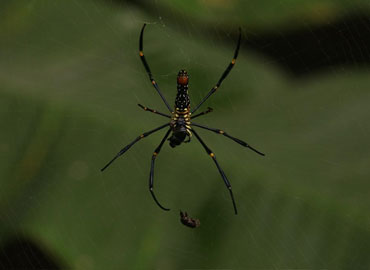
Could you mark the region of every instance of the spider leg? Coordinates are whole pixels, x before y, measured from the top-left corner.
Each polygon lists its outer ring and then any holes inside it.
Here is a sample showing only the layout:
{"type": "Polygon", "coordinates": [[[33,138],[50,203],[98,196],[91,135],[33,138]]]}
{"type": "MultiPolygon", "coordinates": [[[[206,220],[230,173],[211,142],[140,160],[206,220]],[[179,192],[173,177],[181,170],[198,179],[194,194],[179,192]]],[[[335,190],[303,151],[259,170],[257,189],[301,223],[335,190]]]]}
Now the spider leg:
{"type": "Polygon", "coordinates": [[[155,160],[161,149],[164,143],[169,135],[171,131],[171,128],[170,128],[165,135],[162,140],[158,147],[155,150],[152,156],[151,165],[150,175],[149,180],[149,190],[154,200],[160,208],[166,211],[169,211],[170,209],[164,207],[159,203],[154,194],[153,188],[154,178],[154,170],[155,160]]]}
{"type": "Polygon", "coordinates": [[[160,96],[170,112],[172,112],[172,110],[169,104],[165,98],[160,90],[160,89],[153,77],[151,71],[147,62],[144,55],[143,50],[143,35],[146,24],[144,22],[143,28],[142,26],[139,42],[139,52],[140,58],[145,68],[151,82],[154,87],[160,96]]]}
{"type": "Polygon", "coordinates": [[[218,129],[210,128],[206,126],[194,123],[193,121],[191,124],[191,125],[199,127],[216,133],[219,134],[223,135],[226,137],[231,139],[241,145],[248,148],[257,153],[260,155],[265,156],[265,154],[257,150],[251,146],[247,143],[237,138],[231,136],[222,130],[218,129]]]}
{"type": "Polygon", "coordinates": [[[235,213],[236,216],[237,214],[237,210],[234,198],[232,191],[231,185],[226,176],[224,172],[218,163],[216,159],[215,155],[212,151],[204,142],[196,132],[193,128],[192,131],[195,136],[199,141],[202,145],[206,151],[208,153],[215,163],[222,178],[224,182],[230,193],[231,198],[233,205],[235,213]]]}
{"type": "Polygon", "coordinates": [[[191,140],[192,134],[189,127],[188,129],[187,127],[187,132],[186,130],[187,134],[186,136],[189,138],[183,142],[185,143],[189,143],[191,140]]]}
{"type": "Polygon", "coordinates": [[[191,119],[193,119],[200,116],[207,114],[213,111],[213,109],[209,107],[208,108],[207,110],[197,114],[193,116],[191,116],[191,119]]]}
{"type": "Polygon", "coordinates": [[[238,54],[240,46],[241,40],[241,28],[239,28],[239,36],[237,46],[235,50],[233,59],[232,60],[226,69],[217,83],[209,92],[203,99],[191,112],[192,113],[193,113],[219,88],[222,82],[228,75],[231,70],[235,64],[238,54]]]}
{"type": "Polygon", "coordinates": [[[168,123],[159,127],[144,133],[139,136],[133,141],[120,150],[113,159],[104,166],[101,170],[102,171],[103,171],[110,165],[120,156],[122,155],[137,142],[143,138],[144,138],[157,131],[169,125],[169,123],[168,123]]]}
{"type": "Polygon", "coordinates": [[[171,118],[171,116],[160,112],[156,110],[154,110],[140,104],[137,105],[143,109],[143,110],[152,112],[153,113],[169,118],[171,118]]]}

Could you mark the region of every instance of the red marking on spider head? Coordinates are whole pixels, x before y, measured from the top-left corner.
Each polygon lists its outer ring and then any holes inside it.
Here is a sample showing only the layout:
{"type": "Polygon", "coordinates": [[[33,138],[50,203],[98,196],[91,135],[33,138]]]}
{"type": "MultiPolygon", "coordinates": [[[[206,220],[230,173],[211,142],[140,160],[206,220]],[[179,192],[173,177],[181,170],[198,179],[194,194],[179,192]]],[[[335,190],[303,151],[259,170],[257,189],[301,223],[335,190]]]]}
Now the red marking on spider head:
{"type": "Polygon", "coordinates": [[[177,83],[181,85],[187,85],[188,83],[189,77],[186,71],[184,70],[180,70],[177,77],[177,83]]]}

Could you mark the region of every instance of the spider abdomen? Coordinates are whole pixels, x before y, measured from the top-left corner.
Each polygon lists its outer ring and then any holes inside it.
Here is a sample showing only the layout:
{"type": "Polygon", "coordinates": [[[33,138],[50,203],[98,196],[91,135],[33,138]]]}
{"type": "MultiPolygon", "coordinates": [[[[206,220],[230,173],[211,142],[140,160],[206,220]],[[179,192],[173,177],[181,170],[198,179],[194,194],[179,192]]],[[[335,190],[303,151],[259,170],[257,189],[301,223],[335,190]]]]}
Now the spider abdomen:
{"type": "Polygon", "coordinates": [[[176,107],[179,111],[183,111],[189,107],[190,105],[190,100],[188,94],[188,85],[178,85],[177,88],[177,93],[175,103],[176,107]]]}
{"type": "Polygon", "coordinates": [[[177,77],[177,94],[175,102],[176,110],[182,112],[189,108],[190,106],[190,100],[188,94],[188,82],[189,78],[187,72],[184,70],[180,70],[177,77]]]}

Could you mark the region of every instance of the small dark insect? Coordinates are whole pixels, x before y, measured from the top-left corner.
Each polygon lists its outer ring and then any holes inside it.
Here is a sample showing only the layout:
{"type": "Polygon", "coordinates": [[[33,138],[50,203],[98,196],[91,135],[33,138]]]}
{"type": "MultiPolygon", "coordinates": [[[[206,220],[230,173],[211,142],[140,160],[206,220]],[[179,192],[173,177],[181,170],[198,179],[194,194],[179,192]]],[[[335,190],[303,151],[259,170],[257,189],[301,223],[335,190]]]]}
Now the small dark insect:
{"type": "Polygon", "coordinates": [[[154,79],[143,52],[143,35],[146,24],[144,24],[141,30],[139,42],[139,55],[152,84],[162,99],[170,113],[166,114],[149,108],[140,104],[138,104],[142,109],[170,119],[170,121],[152,130],[143,133],[119,151],[113,159],[100,170],[103,171],[120,156],[124,154],[129,149],[138,141],[166,127],[169,127],[157,148],[152,155],[149,182],[149,190],[154,200],[161,209],[168,211],[169,209],[162,206],[158,201],[154,194],[153,188],[154,180],[154,169],[155,161],[165,141],[168,139],[170,146],[174,148],[182,143],[189,143],[193,133],[207,153],[212,159],[216,166],[230,194],[235,213],[237,215],[237,209],[233,195],[231,185],[224,172],[220,166],[213,151],[208,147],[195,130],[194,126],[222,135],[234,141],[239,144],[252,150],[258,154],[263,156],[265,155],[245,142],[237,138],[233,137],[224,131],[219,129],[212,128],[190,121],[198,117],[212,112],[212,108],[194,115],[193,115],[199,108],[212,94],[216,92],[235,64],[240,46],[241,40],[241,30],[239,27],[239,36],[237,46],[235,50],[233,59],[229,64],[216,84],[200,102],[194,109],[190,110],[190,100],[188,94],[188,90],[189,74],[184,70],[180,70],[177,77],[177,94],[174,109],[172,109],[160,90],[158,85],[154,79]]]}
{"type": "Polygon", "coordinates": [[[192,228],[196,228],[200,226],[200,222],[199,219],[194,219],[188,216],[187,212],[183,213],[180,209],[180,220],[182,224],[188,227],[192,228]]]}

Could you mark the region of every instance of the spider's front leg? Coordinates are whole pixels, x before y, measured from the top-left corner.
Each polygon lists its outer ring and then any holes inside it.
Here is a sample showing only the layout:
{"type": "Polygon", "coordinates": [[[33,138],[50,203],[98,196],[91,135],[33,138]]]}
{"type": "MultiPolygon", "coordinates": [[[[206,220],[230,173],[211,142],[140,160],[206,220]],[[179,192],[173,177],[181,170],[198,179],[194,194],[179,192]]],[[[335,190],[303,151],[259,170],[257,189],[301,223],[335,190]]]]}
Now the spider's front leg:
{"type": "Polygon", "coordinates": [[[156,90],[165,104],[169,111],[169,112],[173,112],[172,111],[171,107],[166,99],[162,93],[158,85],[154,79],[152,73],[144,55],[143,48],[143,38],[144,30],[146,26],[145,22],[142,28],[139,41],[139,55],[141,60],[148,75],[149,79],[156,90]]]}
{"type": "Polygon", "coordinates": [[[219,80],[216,84],[201,101],[197,106],[195,106],[191,112],[192,113],[193,113],[198,110],[201,105],[214,93],[216,92],[216,91],[221,85],[223,81],[228,75],[234,66],[235,65],[239,50],[241,42],[241,28],[239,28],[239,36],[238,41],[234,54],[233,58],[229,64],[219,80]]]}

